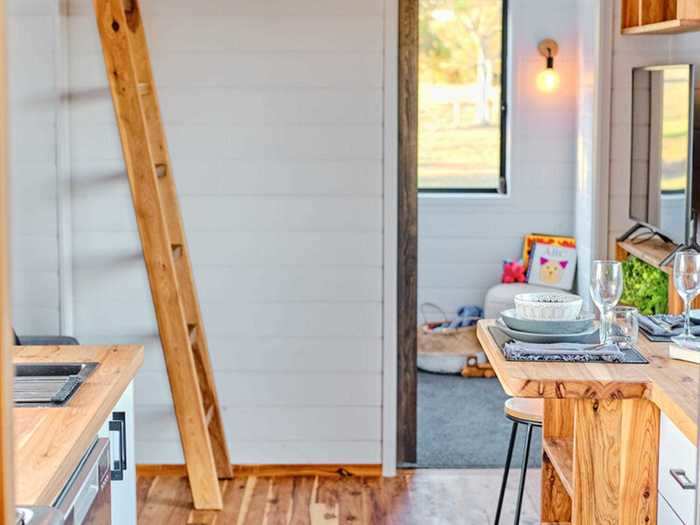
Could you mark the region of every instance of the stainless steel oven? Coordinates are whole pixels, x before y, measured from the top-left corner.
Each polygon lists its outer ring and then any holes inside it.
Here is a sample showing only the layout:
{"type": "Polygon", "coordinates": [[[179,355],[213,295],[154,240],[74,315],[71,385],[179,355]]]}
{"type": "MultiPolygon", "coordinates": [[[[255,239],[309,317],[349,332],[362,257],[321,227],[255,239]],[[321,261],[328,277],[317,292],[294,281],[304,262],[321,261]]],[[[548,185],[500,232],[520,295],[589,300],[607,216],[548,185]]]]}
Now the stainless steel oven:
{"type": "Polygon", "coordinates": [[[53,506],[63,515],[66,525],[111,525],[111,484],[110,445],[109,439],[103,438],[97,440],[84,456],[79,465],[53,506]]]}

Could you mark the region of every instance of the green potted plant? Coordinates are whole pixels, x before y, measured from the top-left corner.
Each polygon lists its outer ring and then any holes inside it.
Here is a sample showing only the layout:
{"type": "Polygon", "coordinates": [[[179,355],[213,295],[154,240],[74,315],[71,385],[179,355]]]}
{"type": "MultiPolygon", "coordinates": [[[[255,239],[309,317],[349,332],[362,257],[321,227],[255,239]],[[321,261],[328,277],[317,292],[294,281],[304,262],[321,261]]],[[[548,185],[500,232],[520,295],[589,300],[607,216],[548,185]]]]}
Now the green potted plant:
{"type": "Polygon", "coordinates": [[[624,285],[621,303],[627,305],[636,307],[642,315],[649,315],[668,312],[668,276],[662,271],[633,256],[629,256],[622,264],[624,285]]]}

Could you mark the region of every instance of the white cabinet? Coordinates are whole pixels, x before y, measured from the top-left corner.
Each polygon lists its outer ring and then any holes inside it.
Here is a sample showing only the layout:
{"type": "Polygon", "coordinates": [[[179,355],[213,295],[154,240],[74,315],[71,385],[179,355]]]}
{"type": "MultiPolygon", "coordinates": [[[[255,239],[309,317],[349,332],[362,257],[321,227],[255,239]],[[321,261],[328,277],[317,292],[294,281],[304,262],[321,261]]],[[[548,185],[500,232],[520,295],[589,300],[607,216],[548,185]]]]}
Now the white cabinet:
{"type": "Polygon", "coordinates": [[[695,502],[697,479],[697,447],[662,413],[661,417],[659,462],[659,492],[661,496],[659,505],[658,524],[663,525],[694,524],[695,502]],[[662,506],[662,498],[667,505],[662,506]],[[662,509],[665,513],[662,517],[662,509]]]}
{"type": "Polygon", "coordinates": [[[112,410],[107,420],[99,431],[99,437],[110,438],[112,470],[111,492],[112,504],[112,525],[136,525],[136,471],[135,459],[134,404],[133,385],[132,381],[112,410]]]}
{"type": "Polygon", "coordinates": [[[657,525],[683,525],[683,523],[678,516],[677,516],[668,503],[661,494],[659,494],[658,503],[658,508],[657,525]]]}

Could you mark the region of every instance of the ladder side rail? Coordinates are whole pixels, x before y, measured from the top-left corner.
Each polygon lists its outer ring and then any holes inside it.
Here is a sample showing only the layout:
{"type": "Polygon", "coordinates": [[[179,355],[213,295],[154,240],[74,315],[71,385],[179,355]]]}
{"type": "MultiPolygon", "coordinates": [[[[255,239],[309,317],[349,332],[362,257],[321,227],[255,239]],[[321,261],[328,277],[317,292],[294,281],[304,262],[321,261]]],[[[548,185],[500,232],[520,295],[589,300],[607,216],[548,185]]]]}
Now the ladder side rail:
{"type": "Polygon", "coordinates": [[[158,174],[158,182],[172,244],[179,246],[179,254],[175,261],[176,275],[188,326],[195,332],[192,347],[199,377],[199,383],[204,403],[205,414],[209,413],[209,431],[219,478],[231,478],[233,474],[227,446],[221,413],[202,315],[195,285],[194,276],[175,184],[170,156],[159,103],[155,80],[152,69],[146,36],[138,0],[131,0],[126,16],[138,84],[142,86],[141,101],[143,107],[155,164],[162,166],[162,173],[158,174]]]}
{"type": "Polygon", "coordinates": [[[172,395],[188,471],[195,507],[203,509],[222,509],[222,501],[211,443],[206,426],[206,419],[193,356],[190,350],[188,330],[179,294],[175,269],[166,221],[160,206],[160,198],[153,152],[150,146],[146,121],[143,114],[131,46],[126,32],[127,24],[121,0],[94,0],[95,11],[126,166],[157,318],[172,395]]]}

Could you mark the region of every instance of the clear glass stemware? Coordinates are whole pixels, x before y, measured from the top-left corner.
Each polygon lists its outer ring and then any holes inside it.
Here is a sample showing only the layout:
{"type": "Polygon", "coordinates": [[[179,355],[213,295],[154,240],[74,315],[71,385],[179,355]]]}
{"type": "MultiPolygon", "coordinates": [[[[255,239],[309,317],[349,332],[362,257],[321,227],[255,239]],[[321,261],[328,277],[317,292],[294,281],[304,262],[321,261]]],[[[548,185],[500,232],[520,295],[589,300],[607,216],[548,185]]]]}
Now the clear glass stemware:
{"type": "Polygon", "coordinates": [[[674,258],[673,277],[676,290],[683,300],[684,304],[684,326],[683,333],[672,338],[672,341],[681,346],[690,347],[697,347],[699,343],[698,339],[692,335],[690,325],[690,308],[692,301],[700,292],[700,253],[693,250],[689,250],[676,253],[674,258]]]}
{"type": "Polygon", "coordinates": [[[600,342],[604,344],[609,342],[610,328],[610,315],[612,310],[617,304],[621,298],[623,288],[622,267],[621,262],[600,260],[593,262],[591,272],[590,292],[591,298],[600,311],[600,342]]]}

